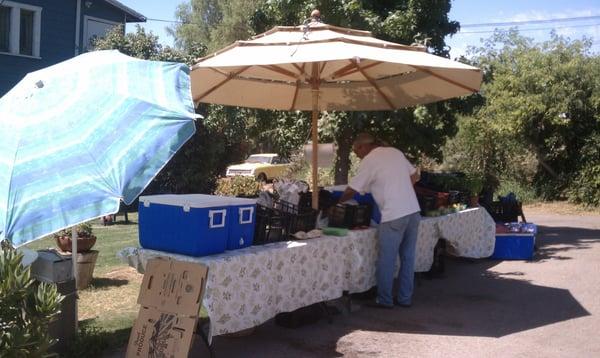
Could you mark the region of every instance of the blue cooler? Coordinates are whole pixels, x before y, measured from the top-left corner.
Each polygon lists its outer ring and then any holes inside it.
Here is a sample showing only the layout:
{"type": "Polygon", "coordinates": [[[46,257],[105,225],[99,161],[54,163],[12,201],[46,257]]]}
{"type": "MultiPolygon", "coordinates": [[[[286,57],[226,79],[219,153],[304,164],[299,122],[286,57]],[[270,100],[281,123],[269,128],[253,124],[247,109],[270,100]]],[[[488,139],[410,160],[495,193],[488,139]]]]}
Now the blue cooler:
{"type": "Polygon", "coordinates": [[[232,197],[228,197],[228,212],[227,216],[229,231],[226,249],[229,250],[234,250],[243,248],[252,245],[254,236],[256,217],[256,200],[232,197]]]}
{"type": "Polygon", "coordinates": [[[187,195],[165,195],[141,196],[139,200],[139,235],[140,245],[145,248],[193,256],[202,256],[220,253],[225,251],[229,232],[227,221],[227,207],[228,203],[226,198],[197,194],[187,195]]]}
{"type": "Polygon", "coordinates": [[[496,234],[495,246],[494,251],[491,257],[493,259],[501,259],[528,260],[532,259],[535,245],[535,234],[531,233],[509,233],[505,234],[496,234]]]}
{"type": "MultiPolygon", "coordinates": [[[[377,205],[373,197],[370,193],[366,193],[362,196],[360,193],[356,193],[353,198],[355,200],[360,204],[369,204],[372,206],[372,210],[371,219],[378,224],[380,223],[381,219],[381,214],[377,205]]],[[[347,186],[345,185],[337,185],[339,186],[327,187],[324,189],[332,193],[332,198],[339,199],[345,190],[347,186]]]]}

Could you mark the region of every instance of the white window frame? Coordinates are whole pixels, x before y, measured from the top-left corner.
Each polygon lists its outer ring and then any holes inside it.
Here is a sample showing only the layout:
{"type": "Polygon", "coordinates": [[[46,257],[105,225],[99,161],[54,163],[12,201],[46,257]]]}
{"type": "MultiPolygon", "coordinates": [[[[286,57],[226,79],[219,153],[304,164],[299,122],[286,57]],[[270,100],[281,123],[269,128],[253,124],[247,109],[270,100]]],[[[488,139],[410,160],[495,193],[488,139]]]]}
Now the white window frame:
{"type": "Polygon", "coordinates": [[[88,40],[89,40],[88,35],[88,20],[91,20],[111,25],[114,27],[115,26],[121,25],[123,23],[108,20],[96,17],[85,15],[84,16],[83,37],[82,42],[83,40],[82,46],[83,50],[87,52],[88,51],[90,50],[88,40]]]}
{"type": "Polygon", "coordinates": [[[11,1],[5,1],[0,3],[1,6],[7,7],[11,8],[11,15],[9,35],[9,52],[0,52],[0,54],[18,56],[32,58],[40,58],[41,26],[41,17],[42,7],[19,3],[11,1]],[[32,11],[34,14],[33,26],[32,55],[28,55],[20,54],[20,26],[21,10],[25,10],[32,11]]]}

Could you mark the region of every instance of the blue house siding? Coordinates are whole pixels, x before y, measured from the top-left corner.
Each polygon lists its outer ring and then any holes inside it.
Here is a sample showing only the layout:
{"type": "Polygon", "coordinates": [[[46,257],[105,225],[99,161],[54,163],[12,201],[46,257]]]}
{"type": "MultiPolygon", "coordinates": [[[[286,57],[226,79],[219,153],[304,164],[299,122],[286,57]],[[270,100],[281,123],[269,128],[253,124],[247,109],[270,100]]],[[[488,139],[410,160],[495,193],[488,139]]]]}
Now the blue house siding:
{"type": "Polygon", "coordinates": [[[0,95],[3,95],[28,73],[51,65],[67,59],[73,56],[74,46],[75,17],[76,7],[75,8],[76,0],[53,0],[49,1],[37,0],[30,0],[26,1],[14,1],[20,3],[42,7],[41,17],[40,58],[35,58],[5,54],[0,54],[0,95]]]}
{"type": "MultiPolygon", "coordinates": [[[[42,8],[41,15],[40,56],[37,58],[0,53],[0,96],[2,96],[28,73],[74,57],[76,49],[76,34],[77,0],[10,0],[16,3],[36,6],[42,8]]],[[[126,20],[126,12],[104,1],[94,0],[89,8],[85,6],[85,1],[81,0],[78,53],[82,52],[85,47],[84,40],[84,21],[87,16],[124,24],[126,20]]],[[[128,21],[137,21],[129,16],[128,21]]]]}

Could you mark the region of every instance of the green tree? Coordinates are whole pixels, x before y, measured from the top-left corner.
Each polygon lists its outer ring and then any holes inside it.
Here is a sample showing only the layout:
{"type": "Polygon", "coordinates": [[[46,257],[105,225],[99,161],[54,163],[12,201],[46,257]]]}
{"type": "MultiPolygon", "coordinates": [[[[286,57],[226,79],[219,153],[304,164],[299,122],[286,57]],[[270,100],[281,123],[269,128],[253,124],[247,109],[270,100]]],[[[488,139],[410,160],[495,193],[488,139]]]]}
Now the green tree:
{"type": "MultiPolygon", "coordinates": [[[[590,55],[591,41],[572,41],[553,34],[551,40],[541,43],[535,43],[530,39],[519,35],[516,30],[495,33],[481,48],[473,49],[474,63],[485,71],[485,82],[481,90],[486,102],[477,113],[478,118],[489,123],[492,129],[498,132],[498,137],[511,138],[513,147],[517,142],[525,150],[533,154],[538,164],[533,183],[541,197],[556,199],[578,191],[568,190],[580,186],[575,180],[582,180],[582,171],[592,175],[599,170],[598,143],[600,124],[600,110],[598,57],[590,55]]],[[[596,180],[594,193],[584,190],[586,196],[599,198],[598,184],[596,180]]],[[[519,163],[505,163],[505,168],[519,163]]]]}
{"type": "Polygon", "coordinates": [[[94,50],[105,50],[116,49],[126,55],[142,59],[159,61],[178,62],[192,64],[194,59],[204,55],[206,48],[196,41],[195,46],[187,48],[186,51],[182,51],[174,49],[168,46],[163,47],[158,41],[158,37],[151,32],[147,33],[142,27],[136,24],[136,32],[126,34],[122,25],[116,26],[103,37],[96,40],[93,45],[94,50]]]}

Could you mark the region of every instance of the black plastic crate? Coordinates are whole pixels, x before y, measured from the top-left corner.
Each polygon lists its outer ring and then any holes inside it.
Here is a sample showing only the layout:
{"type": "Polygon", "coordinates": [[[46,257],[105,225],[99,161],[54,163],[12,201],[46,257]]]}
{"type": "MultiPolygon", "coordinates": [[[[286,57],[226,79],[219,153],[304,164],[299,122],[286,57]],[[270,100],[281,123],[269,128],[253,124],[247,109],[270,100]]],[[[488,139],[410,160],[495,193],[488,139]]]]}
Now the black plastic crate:
{"type": "Polygon", "coordinates": [[[522,205],[520,201],[510,202],[493,201],[493,202],[486,204],[481,204],[489,213],[496,222],[518,222],[519,217],[520,215],[524,222],[526,221],[524,214],[522,210],[522,205]]]}
{"type": "Polygon", "coordinates": [[[361,226],[370,226],[372,209],[371,205],[362,204],[358,205],[348,205],[340,204],[330,208],[329,215],[329,226],[334,227],[353,228],[361,226]]]}
{"type": "Polygon", "coordinates": [[[261,205],[257,205],[257,209],[255,233],[253,244],[258,245],[281,241],[286,241],[291,239],[291,235],[299,231],[309,231],[315,228],[318,211],[308,208],[300,208],[293,204],[282,201],[275,201],[273,209],[261,205]]]}

